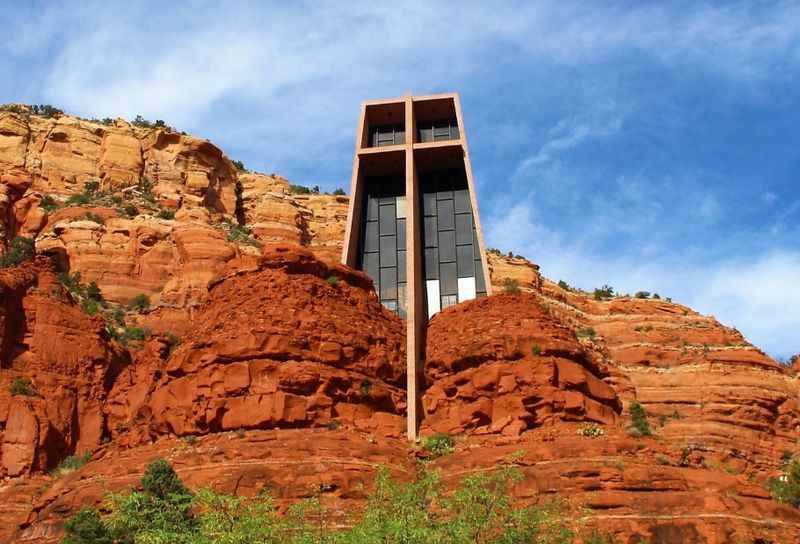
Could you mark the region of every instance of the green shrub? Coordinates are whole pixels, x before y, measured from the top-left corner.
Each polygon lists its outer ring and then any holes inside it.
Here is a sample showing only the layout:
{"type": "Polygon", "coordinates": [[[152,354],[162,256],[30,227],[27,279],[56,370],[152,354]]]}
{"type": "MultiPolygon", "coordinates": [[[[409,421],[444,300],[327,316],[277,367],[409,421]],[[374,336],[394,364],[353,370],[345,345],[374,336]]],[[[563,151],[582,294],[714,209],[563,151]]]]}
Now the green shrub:
{"type": "Polygon", "coordinates": [[[100,216],[96,214],[89,212],[85,214],[85,215],[82,219],[94,222],[98,224],[103,225],[104,223],[104,219],[100,216]]]}
{"type": "Polygon", "coordinates": [[[632,401],[629,407],[632,419],[631,430],[633,435],[642,436],[650,436],[652,433],[647,418],[647,413],[643,406],[637,401],[632,401]]]}
{"type": "Polygon", "coordinates": [[[343,188],[340,187],[333,191],[333,195],[340,196],[342,196],[346,194],[343,188]]]}
{"type": "Polygon", "coordinates": [[[86,452],[82,455],[74,454],[62,460],[57,467],[53,470],[51,474],[56,477],[64,475],[79,469],[85,465],[90,460],[92,455],[91,452],[86,452]]]}
{"type": "Polygon", "coordinates": [[[149,309],[151,303],[149,298],[145,293],[141,293],[132,298],[128,305],[130,309],[141,312],[149,309]]]}
{"type": "Polygon", "coordinates": [[[169,356],[180,343],[180,338],[174,334],[170,332],[166,332],[164,335],[167,345],[167,356],[169,356]]]}
{"type": "Polygon", "coordinates": [[[596,330],[591,327],[586,327],[577,329],[576,334],[578,338],[587,338],[594,339],[596,336],[596,330]]]}
{"type": "Polygon", "coordinates": [[[241,160],[231,160],[232,164],[237,168],[237,170],[245,172],[247,171],[244,164],[241,160]]]}
{"type": "Polygon", "coordinates": [[[800,459],[793,459],[788,465],[783,475],[778,479],[773,478],[768,481],[767,486],[773,498],[778,501],[790,504],[795,507],[800,508],[800,459]]]}
{"type": "Polygon", "coordinates": [[[291,194],[319,194],[319,187],[317,186],[310,188],[305,186],[299,185],[290,184],[290,190],[291,194]]]}
{"type": "Polygon", "coordinates": [[[44,195],[41,199],[39,204],[41,208],[45,210],[48,214],[52,214],[59,208],[59,204],[53,197],[49,195],[44,195]]]}
{"type": "Polygon", "coordinates": [[[611,286],[607,285],[603,285],[602,287],[594,289],[594,299],[600,301],[615,297],[614,296],[614,290],[611,286]]]}
{"type": "Polygon", "coordinates": [[[637,298],[642,299],[646,299],[650,297],[650,293],[646,291],[637,291],[634,296],[637,298]]]}
{"type": "Polygon", "coordinates": [[[143,128],[153,128],[153,123],[141,116],[142,115],[137,115],[131,123],[132,125],[143,128]]]}
{"type": "Polygon", "coordinates": [[[69,196],[65,202],[65,207],[76,206],[82,206],[89,205],[92,201],[91,196],[83,193],[75,194],[69,196]]]}
{"type": "Polygon", "coordinates": [[[540,356],[542,352],[542,351],[541,347],[537,344],[534,344],[532,348],[532,354],[535,356],[540,356]]]}
{"type": "Polygon", "coordinates": [[[36,396],[36,392],[32,387],[31,383],[28,379],[16,377],[12,381],[9,388],[10,394],[13,396],[36,396]]]}
{"type": "Polygon", "coordinates": [[[338,286],[339,280],[338,276],[333,275],[328,277],[326,281],[330,285],[334,287],[338,286]]]}
{"type": "Polygon", "coordinates": [[[32,114],[48,118],[56,118],[61,116],[64,112],[58,108],[48,104],[41,104],[37,105],[31,105],[31,112],[32,114]]]}
{"type": "MultiPolygon", "coordinates": [[[[393,480],[387,469],[379,469],[364,509],[346,528],[332,528],[329,522],[331,513],[322,502],[323,485],[313,497],[290,506],[285,516],[279,514],[271,498],[266,493],[250,498],[219,494],[209,489],[202,489],[193,494],[188,491],[166,461],[159,460],[149,466],[138,490],[110,496],[111,514],[103,520],[96,511],[81,511],[67,522],[67,538],[77,536],[84,539],[69,541],[73,544],[145,543],[220,544],[371,544],[375,543],[520,544],[571,544],[577,541],[564,501],[555,501],[534,507],[520,507],[510,489],[523,478],[520,471],[508,466],[466,478],[449,494],[437,473],[423,470],[415,480],[402,483],[393,480]]],[[[595,544],[613,543],[607,536],[594,532],[581,541],[595,544]]]]}
{"type": "Polygon", "coordinates": [[[156,215],[157,218],[162,219],[169,220],[173,220],[175,216],[175,212],[171,210],[165,209],[161,209],[156,215]]]}
{"type": "Polygon", "coordinates": [[[366,397],[369,393],[372,385],[371,381],[367,378],[365,376],[361,382],[360,386],[361,392],[366,397]]]}
{"type": "Polygon", "coordinates": [[[96,509],[91,507],[83,507],[72,517],[67,520],[65,524],[65,536],[61,544],[113,544],[115,541],[112,537],[96,509]]]}
{"type": "Polygon", "coordinates": [[[0,268],[4,268],[16,266],[26,261],[32,260],[35,255],[34,243],[34,239],[25,237],[17,236],[12,240],[10,248],[0,256],[0,268]]]}
{"type": "Polygon", "coordinates": [[[101,304],[96,300],[88,298],[82,300],[80,304],[81,308],[86,314],[91,315],[95,315],[100,312],[101,308],[101,304]]]}
{"type": "Polygon", "coordinates": [[[116,210],[118,214],[129,217],[136,217],[139,213],[139,209],[133,204],[128,203],[117,207],[116,210]]]}
{"type": "Polygon", "coordinates": [[[126,346],[128,341],[142,341],[149,337],[149,332],[146,328],[132,327],[125,327],[122,336],[124,345],[125,344],[126,346]]]}
{"type": "Polygon", "coordinates": [[[511,278],[504,278],[503,283],[503,289],[506,294],[520,294],[520,289],[518,280],[511,278]]]}
{"type": "Polygon", "coordinates": [[[578,429],[577,434],[589,438],[595,438],[605,435],[605,430],[601,426],[594,424],[588,424],[583,426],[578,429]]]}
{"type": "Polygon", "coordinates": [[[455,443],[454,439],[447,434],[440,432],[424,439],[423,444],[424,449],[428,452],[431,457],[438,457],[452,453],[454,450],[455,443]]]}

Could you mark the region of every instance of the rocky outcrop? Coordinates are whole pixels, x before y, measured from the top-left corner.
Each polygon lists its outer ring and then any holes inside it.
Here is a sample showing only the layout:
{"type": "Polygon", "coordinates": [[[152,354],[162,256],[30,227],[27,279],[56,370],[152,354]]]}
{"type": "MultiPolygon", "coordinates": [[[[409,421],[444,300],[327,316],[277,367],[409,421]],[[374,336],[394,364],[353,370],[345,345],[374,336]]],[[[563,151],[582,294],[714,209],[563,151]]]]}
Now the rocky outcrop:
{"type": "Polygon", "coordinates": [[[423,397],[425,425],[436,431],[458,434],[467,431],[471,434],[498,433],[517,436],[527,429],[553,423],[559,419],[613,424],[622,408],[614,390],[601,379],[608,373],[589,360],[571,330],[559,324],[538,305],[536,297],[529,295],[497,295],[448,308],[433,318],[428,329],[425,374],[428,387],[423,397]]]}
{"type": "Polygon", "coordinates": [[[108,340],[101,320],[89,317],[69,301],[55,278],[52,265],[45,257],[13,269],[0,271],[0,291],[2,298],[0,369],[0,476],[14,477],[50,470],[69,454],[94,450],[108,434],[103,413],[103,404],[115,376],[127,363],[127,355],[108,340]]]}
{"type": "Polygon", "coordinates": [[[328,266],[300,247],[280,246],[269,248],[254,267],[235,271],[212,287],[210,298],[196,314],[193,327],[165,362],[156,357],[145,358],[128,368],[111,393],[109,426],[123,433],[133,428],[138,434],[186,436],[233,430],[305,427],[345,427],[399,437],[404,427],[405,397],[405,366],[404,325],[396,315],[384,309],[371,291],[371,282],[362,274],[337,265],[328,266]]]}

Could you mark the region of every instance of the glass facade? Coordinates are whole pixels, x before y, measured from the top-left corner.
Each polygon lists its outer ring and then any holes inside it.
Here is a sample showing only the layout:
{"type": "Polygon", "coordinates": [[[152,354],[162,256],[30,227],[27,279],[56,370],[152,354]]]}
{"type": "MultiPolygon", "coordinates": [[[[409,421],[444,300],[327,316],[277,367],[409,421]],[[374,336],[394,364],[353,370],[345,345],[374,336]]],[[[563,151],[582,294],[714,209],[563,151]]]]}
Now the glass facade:
{"type": "Polygon", "coordinates": [[[424,224],[422,231],[424,252],[423,271],[426,287],[427,313],[429,317],[448,306],[486,294],[483,271],[465,172],[457,169],[419,174],[424,224]]]}
{"type": "Polygon", "coordinates": [[[392,145],[396,145],[405,143],[405,133],[404,126],[400,124],[393,125],[385,125],[370,127],[370,147],[378,147],[392,145]]]}
{"type": "Polygon", "coordinates": [[[370,276],[383,305],[389,309],[398,313],[402,318],[406,318],[406,212],[405,181],[403,176],[384,176],[364,178],[365,190],[361,239],[359,254],[359,268],[370,276]]]}
{"type": "Polygon", "coordinates": [[[456,119],[449,119],[445,120],[435,121],[418,122],[418,138],[420,142],[427,142],[453,140],[459,138],[459,131],[456,119]]]}

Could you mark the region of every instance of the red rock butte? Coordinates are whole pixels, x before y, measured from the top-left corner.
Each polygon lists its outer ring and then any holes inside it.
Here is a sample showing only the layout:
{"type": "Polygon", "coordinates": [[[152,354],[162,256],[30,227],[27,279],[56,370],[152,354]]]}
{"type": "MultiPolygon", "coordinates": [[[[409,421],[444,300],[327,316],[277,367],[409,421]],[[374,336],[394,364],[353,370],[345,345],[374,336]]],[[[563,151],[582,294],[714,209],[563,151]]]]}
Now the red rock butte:
{"type": "MultiPolygon", "coordinates": [[[[797,369],[778,364],[733,329],[670,300],[621,296],[604,298],[545,279],[531,261],[491,250],[479,255],[491,295],[457,303],[432,315],[412,346],[419,354],[416,396],[409,391],[409,322],[400,318],[366,272],[340,263],[351,199],[294,186],[278,175],[245,171],[211,142],[161,126],[135,126],[121,119],[99,122],[66,115],[42,116],[20,106],[0,109],[0,236],[7,249],[17,235],[34,239],[35,259],[0,270],[0,542],[56,543],[64,533],[64,521],[85,505],[101,505],[106,494],[136,486],[148,462],[166,457],[187,485],[249,496],[268,490],[280,508],[324,488],[321,499],[343,523],[360,507],[380,465],[400,479],[413,478],[421,448],[407,440],[408,398],[416,398],[419,434],[447,433],[456,439],[454,452],[428,462],[449,485],[511,458],[524,477],[512,490],[525,503],[538,504],[559,496],[569,500],[582,524],[615,534],[619,542],[679,543],[800,542],[800,510],[772,499],[765,483],[785,471],[785,457],[798,454],[800,413],[797,369]],[[67,271],[84,286],[95,281],[107,306],[98,312],[87,306],[85,293],[64,279],[67,271]],[[630,433],[632,401],[645,408],[652,435],[630,433]],[[87,463],[71,472],[51,473],[67,456],[87,454],[87,463]],[[125,342],[123,333],[146,328],[150,338],[125,342]],[[144,294],[150,305],[130,306],[144,294]]],[[[460,120],[446,134],[463,139],[460,120]]],[[[389,131],[381,129],[372,137],[388,142],[389,131]]],[[[417,223],[424,230],[424,198],[417,223]]],[[[398,148],[409,161],[408,142],[398,148]]]]}

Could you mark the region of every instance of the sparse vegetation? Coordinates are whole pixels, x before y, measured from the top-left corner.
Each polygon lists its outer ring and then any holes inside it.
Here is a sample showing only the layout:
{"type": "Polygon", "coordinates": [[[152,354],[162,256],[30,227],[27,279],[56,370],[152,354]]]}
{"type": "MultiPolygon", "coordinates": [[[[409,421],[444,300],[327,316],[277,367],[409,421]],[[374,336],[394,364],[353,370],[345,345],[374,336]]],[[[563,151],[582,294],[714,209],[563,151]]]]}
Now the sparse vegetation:
{"type": "Polygon", "coordinates": [[[5,111],[25,115],[34,115],[49,118],[57,118],[64,114],[64,112],[58,108],[48,104],[35,104],[27,107],[17,104],[5,104],[0,106],[0,111],[5,111]]]}
{"type": "Polygon", "coordinates": [[[59,207],[58,203],[52,196],[48,195],[44,195],[41,199],[39,203],[40,207],[45,210],[49,214],[54,213],[59,207]]]}
{"type": "Polygon", "coordinates": [[[454,451],[455,442],[452,437],[445,433],[437,433],[428,437],[423,440],[423,447],[431,457],[439,457],[450,454],[454,451]]]}
{"type": "Polygon", "coordinates": [[[241,160],[231,160],[232,163],[239,171],[246,172],[247,170],[244,164],[241,160]]]}
{"type": "Polygon", "coordinates": [[[596,336],[596,332],[594,328],[590,327],[584,327],[577,330],[576,334],[578,338],[587,338],[594,339],[596,336]]]}
{"type": "Polygon", "coordinates": [[[339,283],[339,279],[337,276],[333,275],[331,276],[330,276],[326,279],[327,283],[333,287],[337,287],[339,283]]]}
{"type": "Polygon", "coordinates": [[[51,473],[54,477],[59,477],[79,469],[85,465],[90,460],[92,455],[91,452],[86,452],[81,455],[75,454],[63,459],[55,469],[51,473]]]}
{"type": "Polygon", "coordinates": [[[649,424],[646,411],[642,405],[637,401],[632,401],[629,407],[632,419],[631,427],[629,429],[629,434],[636,436],[650,436],[652,433],[649,424]]]}
{"type": "Polygon", "coordinates": [[[657,454],[655,457],[656,462],[661,465],[669,465],[671,464],[669,458],[661,454],[657,454]]]}
{"type": "Polygon", "coordinates": [[[133,125],[142,128],[161,128],[171,132],[175,132],[175,129],[166,124],[164,121],[159,119],[154,122],[152,122],[140,115],[137,115],[131,123],[133,125]]]}
{"type": "Polygon", "coordinates": [[[30,380],[23,378],[15,377],[12,381],[9,387],[10,394],[13,396],[36,396],[36,393],[32,386],[30,380]]]}
{"type": "Polygon", "coordinates": [[[532,347],[532,354],[535,356],[540,356],[542,352],[542,351],[541,347],[537,344],[534,344],[532,347]]]}
{"type": "Polygon", "coordinates": [[[161,209],[156,215],[157,218],[162,219],[169,220],[173,220],[175,216],[175,212],[171,210],[165,209],[161,209]]]}
{"type": "Polygon", "coordinates": [[[595,438],[605,435],[605,430],[601,426],[594,424],[588,424],[583,426],[578,429],[577,434],[589,438],[595,438]]]}
{"type": "Polygon", "coordinates": [[[558,285],[560,288],[570,292],[575,292],[580,291],[574,287],[570,285],[565,281],[563,280],[558,280],[558,285]]]}
{"type": "Polygon", "coordinates": [[[167,344],[167,350],[166,354],[168,358],[180,343],[180,338],[171,332],[167,332],[164,334],[164,338],[167,344]]]}
{"type": "Polygon", "coordinates": [[[105,223],[104,219],[100,216],[96,214],[89,212],[87,212],[82,219],[93,222],[102,225],[105,223]]]}
{"type": "Polygon", "coordinates": [[[346,194],[343,188],[339,187],[341,188],[338,188],[333,191],[333,195],[338,196],[343,196],[346,194]]]}
{"type": "Polygon", "coordinates": [[[604,285],[599,288],[595,288],[593,293],[594,299],[600,301],[609,299],[615,297],[614,290],[610,285],[604,285]]]}
{"type": "Polygon", "coordinates": [[[129,309],[136,311],[141,312],[148,310],[151,304],[149,297],[145,293],[140,293],[134,297],[130,300],[128,305],[129,309]]]}
{"type": "Polygon", "coordinates": [[[505,293],[514,295],[520,293],[519,281],[513,278],[504,278],[503,283],[503,288],[505,293]]]}
{"type": "Polygon", "coordinates": [[[795,507],[800,508],[800,458],[795,458],[789,462],[783,474],[777,478],[773,478],[768,481],[767,486],[773,498],[778,501],[790,504],[795,507]]]}
{"type": "Polygon", "coordinates": [[[291,194],[319,194],[320,190],[319,186],[315,186],[312,188],[307,187],[302,185],[298,185],[290,184],[290,190],[291,194]]]}
{"type": "Polygon", "coordinates": [[[367,378],[366,377],[361,381],[360,386],[361,394],[365,396],[369,395],[370,390],[372,385],[371,381],[367,378]]]}
{"type": "Polygon", "coordinates": [[[650,297],[650,293],[647,291],[639,291],[635,293],[635,298],[644,299],[646,299],[650,297]]]}
{"type": "MultiPolygon", "coordinates": [[[[380,469],[366,501],[365,509],[345,528],[332,528],[329,522],[331,513],[323,503],[325,487],[321,485],[311,498],[292,505],[285,514],[280,516],[271,498],[266,493],[253,498],[219,494],[207,489],[190,492],[183,484],[167,461],[159,460],[149,466],[141,482],[141,489],[109,496],[110,514],[104,519],[96,509],[84,508],[65,524],[66,534],[64,541],[69,544],[110,544],[114,542],[206,544],[212,542],[234,544],[258,543],[263,544],[371,544],[375,542],[421,544],[436,542],[452,544],[520,544],[524,543],[573,544],[578,538],[567,515],[568,507],[564,501],[555,501],[534,507],[521,507],[511,493],[511,487],[522,478],[520,471],[509,466],[466,478],[449,493],[436,472],[424,471],[412,482],[400,483],[392,479],[387,469],[380,469]]],[[[596,531],[579,540],[585,544],[610,544],[614,540],[596,531]]]]}
{"type": "Polygon", "coordinates": [[[139,213],[139,209],[134,205],[130,203],[125,203],[117,206],[116,209],[117,213],[122,216],[133,217],[137,216],[139,213]]]}
{"type": "Polygon", "coordinates": [[[226,232],[228,240],[233,242],[260,247],[260,242],[253,237],[250,229],[245,226],[233,222],[227,219],[225,219],[216,226],[226,232]]]}
{"type": "Polygon", "coordinates": [[[0,257],[0,268],[4,268],[16,266],[26,261],[32,260],[35,255],[34,242],[33,238],[18,236],[12,240],[10,248],[5,251],[0,257]]]}

